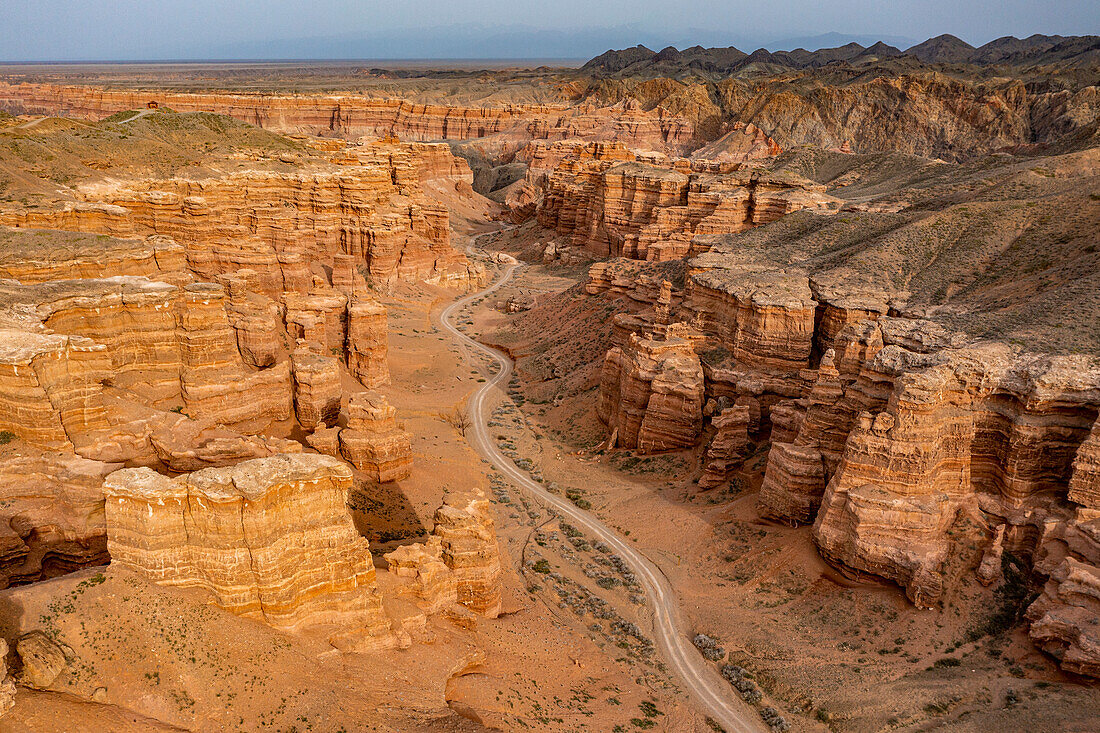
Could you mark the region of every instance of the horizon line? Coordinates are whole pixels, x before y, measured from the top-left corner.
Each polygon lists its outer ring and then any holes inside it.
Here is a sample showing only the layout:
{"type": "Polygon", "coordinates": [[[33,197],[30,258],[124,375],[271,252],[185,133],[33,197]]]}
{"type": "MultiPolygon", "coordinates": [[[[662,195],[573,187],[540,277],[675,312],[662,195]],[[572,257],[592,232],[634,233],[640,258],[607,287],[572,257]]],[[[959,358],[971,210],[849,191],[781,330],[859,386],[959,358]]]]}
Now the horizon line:
{"type": "Polygon", "coordinates": [[[367,58],[340,57],[326,58],[188,58],[166,59],[75,59],[71,60],[57,59],[13,60],[0,59],[0,65],[66,65],[95,64],[185,64],[243,63],[262,64],[293,63],[346,63],[350,64],[383,62],[428,63],[454,61],[471,63],[480,61],[493,62],[518,61],[527,62],[541,61],[546,62],[561,62],[588,61],[591,57],[534,57],[488,56],[486,57],[411,57],[367,58]]]}

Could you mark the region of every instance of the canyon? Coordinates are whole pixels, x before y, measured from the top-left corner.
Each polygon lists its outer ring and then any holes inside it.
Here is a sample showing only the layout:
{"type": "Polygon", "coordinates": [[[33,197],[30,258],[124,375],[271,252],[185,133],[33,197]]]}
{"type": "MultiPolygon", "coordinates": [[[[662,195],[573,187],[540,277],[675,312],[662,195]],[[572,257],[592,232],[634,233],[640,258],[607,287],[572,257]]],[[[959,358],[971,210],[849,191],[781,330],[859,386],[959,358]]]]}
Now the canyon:
{"type": "Polygon", "coordinates": [[[941,727],[1084,729],[1100,707],[1100,252],[1100,149],[1094,40],[1088,37],[973,48],[939,38],[905,52],[885,46],[749,55],[730,49],[612,50],[581,67],[477,71],[211,65],[202,78],[179,66],[0,68],[0,634],[0,717],[16,729],[61,730],[82,715],[103,730],[345,729],[414,730],[866,730],[941,727]]]}

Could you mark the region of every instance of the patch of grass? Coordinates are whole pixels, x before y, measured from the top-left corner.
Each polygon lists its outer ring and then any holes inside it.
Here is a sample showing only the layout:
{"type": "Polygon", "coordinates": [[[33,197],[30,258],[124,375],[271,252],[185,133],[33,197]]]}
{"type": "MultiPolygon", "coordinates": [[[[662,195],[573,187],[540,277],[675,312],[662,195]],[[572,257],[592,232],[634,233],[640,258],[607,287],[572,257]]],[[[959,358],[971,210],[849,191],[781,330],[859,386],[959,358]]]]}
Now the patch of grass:
{"type": "Polygon", "coordinates": [[[1032,589],[1022,561],[1010,553],[1005,552],[1002,558],[1002,566],[1003,582],[994,592],[997,604],[993,613],[981,624],[967,632],[966,641],[975,641],[985,636],[995,636],[1004,634],[1019,624],[1027,608],[1039,594],[1032,589]]]}
{"type": "Polygon", "coordinates": [[[574,505],[583,510],[590,510],[592,506],[590,501],[584,498],[582,492],[577,489],[567,489],[566,496],[574,505]]]}

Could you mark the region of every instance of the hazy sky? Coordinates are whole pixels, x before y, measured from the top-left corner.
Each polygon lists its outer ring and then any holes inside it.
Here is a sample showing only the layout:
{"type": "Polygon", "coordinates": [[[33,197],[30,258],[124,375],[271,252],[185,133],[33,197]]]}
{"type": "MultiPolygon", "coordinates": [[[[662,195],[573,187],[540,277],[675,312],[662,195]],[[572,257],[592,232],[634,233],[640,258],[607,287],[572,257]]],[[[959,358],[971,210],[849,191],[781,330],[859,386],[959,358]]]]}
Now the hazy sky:
{"type": "Polygon", "coordinates": [[[1002,35],[1026,36],[1034,33],[1076,35],[1100,33],[1100,0],[699,0],[476,0],[392,0],[388,2],[329,0],[0,0],[0,60],[89,60],[216,58],[322,58],[589,57],[617,45],[736,45],[749,52],[762,45],[777,50],[788,40],[803,41],[830,31],[857,38],[880,37],[899,45],[950,32],[977,46],[1002,35]]]}

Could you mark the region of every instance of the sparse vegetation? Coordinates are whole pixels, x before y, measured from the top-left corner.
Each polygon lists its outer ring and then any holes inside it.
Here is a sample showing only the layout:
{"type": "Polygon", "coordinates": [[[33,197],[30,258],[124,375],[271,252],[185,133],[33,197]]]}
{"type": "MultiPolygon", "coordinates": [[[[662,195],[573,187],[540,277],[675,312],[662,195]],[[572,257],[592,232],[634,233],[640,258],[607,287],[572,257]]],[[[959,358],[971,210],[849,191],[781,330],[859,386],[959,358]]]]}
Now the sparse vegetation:
{"type": "Polygon", "coordinates": [[[445,422],[465,437],[473,422],[465,406],[455,406],[451,411],[437,413],[437,417],[445,422]]]}

